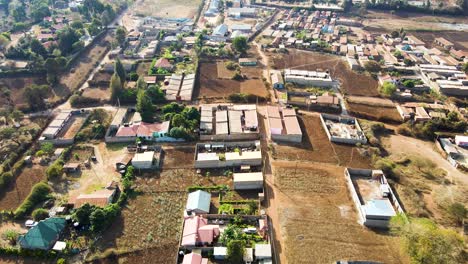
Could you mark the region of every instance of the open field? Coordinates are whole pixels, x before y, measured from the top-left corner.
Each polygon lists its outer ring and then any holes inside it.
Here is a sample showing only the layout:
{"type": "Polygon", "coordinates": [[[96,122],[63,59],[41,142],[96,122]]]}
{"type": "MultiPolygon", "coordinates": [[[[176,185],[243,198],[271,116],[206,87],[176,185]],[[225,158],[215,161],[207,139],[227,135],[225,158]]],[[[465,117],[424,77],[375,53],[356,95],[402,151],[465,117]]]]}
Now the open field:
{"type": "Polygon", "coordinates": [[[110,87],[98,87],[94,88],[86,88],[83,93],[82,95],[83,97],[94,98],[98,98],[102,101],[100,102],[109,102],[111,97],[111,92],[109,88],[110,87]]]}
{"type": "Polygon", "coordinates": [[[361,155],[358,148],[351,145],[337,144],[330,142],[322,126],[320,119],[318,115],[303,115],[298,117],[304,136],[302,144],[295,145],[287,144],[275,144],[273,158],[278,160],[301,161],[312,161],[326,163],[337,164],[341,166],[350,166],[364,168],[370,168],[370,159],[361,155]]]}
{"type": "Polygon", "coordinates": [[[99,64],[106,54],[110,47],[110,42],[112,41],[112,37],[110,34],[106,34],[103,38],[92,47],[83,53],[80,57],[74,64],[70,72],[60,77],[59,84],[54,87],[53,89],[55,93],[58,97],[64,97],[68,95],[72,92],[80,88],[80,87],[86,80],[95,67],[99,64]]]}
{"type": "Polygon", "coordinates": [[[366,228],[357,223],[357,215],[348,193],[344,175],[344,167],[326,164],[303,162],[299,163],[276,161],[272,163],[276,204],[282,243],[280,250],[287,263],[310,263],[311,259],[315,263],[331,263],[337,260],[357,260],[378,261],[386,263],[409,263],[400,255],[398,238],[376,232],[366,228]],[[303,258],[306,251],[307,258],[303,258]]]}
{"type": "Polygon", "coordinates": [[[338,56],[322,54],[321,53],[289,49],[288,54],[279,54],[271,53],[269,54],[272,67],[276,69],[281,69],[290,68],[304,70],[320,70],[324,71],[328,70],[333,78],[339,80],[341,84],[340,90],[341,88],[344,93],[350,95],[373,96],[378,96],[378,81],[369,76],[352,71],[344,60],[338,56]]]}
{"type": "Polygon", "coordinates": [[[199,98],[205,97],[210,98],[227,98],[231,93],[240,93],[240,82],[238,81],[227,79],[218,79],[217,63],[201,62],[200,71],[200,76],[198,79],[199,85],[199,98]]]}
{"type": "MultiPolygon", "coordinates": [[[[142,263],[169,263],[175,259],[183,222],[183,211],[186,200],[188,186],[197,185],[210,186],[220,184],[230,184],[230,178],[217,176],[211,177],[196,175],[193,169],[168,169],[157,175],[155,174],[137,180],[137,188],[141,194],[134,199],[130,199],[122,214],[98,243],[99,250],[104,250],[108,248],[115,248],[120,251],[133,252],[135,253],[123,254],[118,258],[122,261],[138,261],[142,263]]],[[[112,263],[110,259],[100,263],[112,263]]]]}
{"type": "Polygon", "coordinates": [[[47,166],[42,166],[38,164],[34,164],[31,166],[25,166],[20,174],[16,178],[7,188],[0,196],[0,208],[3,210],[15,210],[23,201],[29,194],[33,186],[37,183],[45,179],[45,171],[47,168],[47,166]]]}
{"type": "Polygon", "coordinates": [[[141,16],[149,16],[169,18],[194,18],[202,1],[200,0],[142,0],[134,3],[134,14],[141,16]]]}
{"type": "Polygon", "coordinates": [[[353,116],[384,122],[401,123],[402,121],[401,117],[395,107],[387,107],[379,106],[364,104],[349,102],[347,102],[348,111],[353,114],[353,116]]]}
{"type": "MultiPolygon", "coordinates": [[[[35,77],[29,76],[31,77],[22,77],[0,78],[0,87],[4,87],[0,96],[0,104],[5,105],[11,103],[17,107],[27,107],[27,103],[26,99],[24,95],[24,90],[25,88],[34,84],[39,85],[47,84],[45,76],[33,76],[35,77]],[[6,87],[10,91],[9,97],[3,92],[6,87]]],[[[49,93],[49,98],[53,97],[53,93],[49,93]]]]}

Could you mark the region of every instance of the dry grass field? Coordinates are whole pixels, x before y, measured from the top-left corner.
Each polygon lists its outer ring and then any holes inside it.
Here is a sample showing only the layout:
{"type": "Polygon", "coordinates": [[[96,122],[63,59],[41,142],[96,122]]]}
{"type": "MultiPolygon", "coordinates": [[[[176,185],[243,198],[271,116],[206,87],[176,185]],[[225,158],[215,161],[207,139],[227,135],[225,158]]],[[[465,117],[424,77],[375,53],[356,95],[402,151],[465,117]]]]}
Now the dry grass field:
{"type": "Polygon", "coordinates": [[[149,16],[169,18],[194,18],[202,1],[200,0],[142,0],[136,2],[134,6],[134,13],[139,16],[149,16]]]}
{"type": "Polygon", "coordinates": [[[0,208],[3,210],[15,210],[23,201],[29,194],[33,186],[37,183],[45,179],[45,171],[47,168],[47,166],[42,166],[38,164],[34,164],[31,166],[25,166],[20,174],[16,178],[16,179],[0,196],[0,208]]]}
{"type": "Polygon", "coordinates": [[[349,145],[331,143],[328,138],[322,126],[320,119],[318,115],[304,115],[299,117],[299,122],[304,133],[304,138],[302,144],[293,145],[289,144],[280,144],[274,145],[274,151],[273,158],[278,160],[301,161],[311,161],[335,164],[342,166],[350,166],[364,168],[370,168],[370,159],[361,155],[357,147],[349,145]]]}
{"type": "Polygon", "coordinates": [[[278,205],[277,210],[282,243],[281,251],[288,263],[331,263],[338,260],[356,260],[379,261],[385,263],[407,263],[400,254],[398,238],[372,231],[358,224],[356,212],[349,196],[344,176],[344,167],[317,163],[303,162],[299,163],[289,162],[273,162],[274,169],[273,174],[274,182],[276,187],[275,198],[278,205]]]}
{"type": "MultiPolygon", "coordinates": [[[[11,91],[10,92],[9,96],[2,91],[2,93],[0,96],[0,104],[5,105],[11,103],[15,106],[20,108],[23,107],[27,107],[27,103],[25,99],[24,92],[25,88],[34,84],[39,85],[47,84],[45,76],[39,76],[35,77],[25,77],[3,78],[0,79],[0,87],[4,87],[11,91]]],[[[53,97],[53,93],[49,93],[49,98],[53,97]]]]}
{"type": "Polygon", "coordinates": [[[395,107],[387,107],[364,104],[347,102],[348,110],[352,115],[357,117],[362,118],[384,122],[401,123],[402,121],[401,117],[395,107]]]}
{"type": "Polygon", "coordinates": [[[276,69],[281,69],[290,68],[304,70],[319,70],[324,71],[328,70],[333,78],[339,80],[341,84],[341,88],[345,94],[351,95],[370,96],[378,96],[379,94],[377,89],[378,81],[367,75],[361,74],[351,70],[345,61],[340,56],[329,55],[313,52],[290,49],[288,54],[277,54],[271,53],[269,54],[272,67],[276,69]]]}

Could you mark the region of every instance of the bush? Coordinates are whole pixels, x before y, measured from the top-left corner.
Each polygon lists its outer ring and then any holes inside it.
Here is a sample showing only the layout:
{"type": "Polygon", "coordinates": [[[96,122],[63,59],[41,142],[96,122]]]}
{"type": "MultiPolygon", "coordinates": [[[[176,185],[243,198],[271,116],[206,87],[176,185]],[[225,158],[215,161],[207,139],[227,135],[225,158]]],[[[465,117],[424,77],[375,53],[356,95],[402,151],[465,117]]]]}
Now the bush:
{"type": "Polygon", "coordinates": [[[39,209],[36,209],[32,212],[32,216],[35,221],[39,221],[48,218],[49,216],[48,210],[41,208],[37,208],[39,209]]]}
{"type": "Polygon", "coordinates": [[[76,95],[76,94],[70,97],[70,102],[71,106],[75,107],[92,106],[98,105],[101,101],[99,98],[95,98],[85,97],[80,95],[76,95]]]}
{"type": "Polygon", "coordinates": [[[13,174],[10,172],[5,172],[1,174],[0,179],[0,189],[2,189],[8,185],[13,179],[13,174]]]}
{"type": "Polygon", "coordinates": [[[15,210],[14,214],[16,219],[24,217],[27,214],[39,203],[44,201],[49,198],[48,197],[52,190],[51,189],[46,183],[42,182],[40,182],[33,186],[33,187],[30,193],[19,207],[15,210]]]}
{"type": "Polygon", "coordinates": [[[233,80],[238,80],[238,81],[243,79],[243,77],[240,71],[238,69],[233,75],[231,78],[233,80]]]}
{"type": "Polygon", "coordinates": [[[239,69],[239,65],[231,61],[227,61],[229,62],[226,62],[225,67],[226,65],[226,69],[233,71],[233,70],[237,70],[239,69]]]}
{"type": "Polygon", "coordinates": [[[58,160],[52,164],[52,165],[48,167],[46,171],[46,176],[47,174],[48,179],[58,178],[58,177],[62,176],[63,172],[63,167],[59,160],[58,160]]]}

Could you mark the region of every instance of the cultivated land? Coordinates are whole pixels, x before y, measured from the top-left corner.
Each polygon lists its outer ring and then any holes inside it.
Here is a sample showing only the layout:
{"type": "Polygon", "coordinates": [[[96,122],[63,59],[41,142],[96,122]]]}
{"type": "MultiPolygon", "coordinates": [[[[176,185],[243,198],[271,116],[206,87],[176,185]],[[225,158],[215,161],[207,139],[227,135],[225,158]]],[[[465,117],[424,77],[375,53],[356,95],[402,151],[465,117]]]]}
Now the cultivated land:
{"type": "Polygon", "coordinates": [[[358,148],[351,145],[337,144],[330,142],[323,128],[318,114],[314,113],[312,114],[299,116],[299,122],[304,135],[303,141],[301,144],[293,145],[289,143],[287,144],[274,144],[273,147],[274,151],[272,157],[278,160],[301,161],[312,161],[326,163],[337,164],[341,166],[350,166],[362,168],[370,168],[370,159],[360,154],[360,152],[358,148]]]}
{"type": "MultiPolygon", "coordinates": [[[[0,78],[0,87],[5,87],[10,91],[10,95],[8,97],[3,91],[0,97],[0,104],[5,105],[11,103],[18,108],[27,107],[27,102],[24,93],[25,88],[32,85],[43,85],[47,83],[45,76],[32,76],[28,77],[22,77],[0,78]]],[[[53,98],[54,95],[51,93],[49,93],[49,98],[53,98]]]]}
{"type": "Polygon", "coordinates": [[[134,14],[141,16],[148,16],[168,18],[194,18],[202,1],[200,0],[143,0],[137,1],[134,5],[134,14]]]}
{"type": "Polygon", "coordinates": [[[384,122],[401,123],[402,121],[401,117],[396,109],[394,104],[391,100],[382,98],[368,97],[350,96],[346,98],[347,110],[355,116],[357,117],[380,121],[384,122]]]}
{"type": "Polygon", "coordinates": [[[341,84],[340,87],[345,94],[349,95],[372,96],[378,96],[379,94],[377,89],[378,85],[378,82],[370,76],[358,73],[350,69],[345,60],[338,56],[331,55],[327,55],[316,52],[305,51],[290,49],[287,54],[280,54],[270,53],[270,61],[274,69],[282,69],[289,68],[303,70],[328,70],[333,78],[339,80],[341,84]]]}
{"type": "Polygon", "coordinates": [[[163,161],[163,170],[159,173],[148,173],[139,177],[136,183],[136,189],[139,194],[134,198],[129,199],[128,204],[122,212],[122,216],[117,219],[99,242],[98,251],[104,251],[114,247],[119,253],[118,259],[108,258],[94,263],[114,263],[113,260],[144,263],[167,263],[176,258],[183,221],[183,210],[185,206],[187,191],[187,187],[194,185],[210,186],[222,184],[232,186],[232,181],[229,177],[215,176],[210,177],[197,175],[193,168],[193,157],[194,145],[174,148],[169,147],[165,152],[165,157],[163,161]]]}
{"type": "Polygon", "coordinates": [[[344,167],[326,164],[305,162],[290,162],[276,161],[272,163],[273,169],[273,179],[275,188],[274,195],[276,200],[282,244],[280,250],[285,263],[312,263],[331,263],[337,260],[344,259],[379,261],[386,263],[408,263],[399,252],[399,239],[388,235],[379,234],[358,224],[356,212],[349,196],[344,176],[344,167]]]}

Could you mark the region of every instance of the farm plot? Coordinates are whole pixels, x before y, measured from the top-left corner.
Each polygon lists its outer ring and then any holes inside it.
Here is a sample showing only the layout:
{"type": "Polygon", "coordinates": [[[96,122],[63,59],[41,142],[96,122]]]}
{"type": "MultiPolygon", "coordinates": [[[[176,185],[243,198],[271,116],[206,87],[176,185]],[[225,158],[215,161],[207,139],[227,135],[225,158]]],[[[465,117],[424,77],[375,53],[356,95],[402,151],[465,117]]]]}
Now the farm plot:
{"type": "Polygon", "coordinates": [[[134,11],[137,16],[149,16],[169,18],[191,18],[193,19],[196,15],[199,7],[202,2],[201,0],[158,0],[154,1],[150,0],[143,0],[134,7],[134,11]]]}
{"type": "Polygon", "coordinates": [[[343,166],[349,166],[365,168],[370,167],[370,159],[361,155],[358,148],[350,145],[336,144],[330,142],[322,126],[320,119],[318,115],[306,115],[298,117],[304,136],[302,144],[293,146],[290,144],[284,145],[280,144],[274,145],[274,150],[273,157],[278,160],[303,161],[311,161],[336,164],[343,166]]]}
{"type": "Polygon", "coordinates": [[[199,82],[199,93],[198,97],[200,98],[204,97],[209,98],[227,98],[231,94],[240,92],[240,82],[238,81],[227,79],[219,79],[218,76],[217,63],[202,62],[200,66],[200,78],[198,78],[199,82]]]}
{"type": "MultiPolygon", "coordinates": [[[[119,251],[132,252],[122,254],[118,258],[122,260],[137,260],[143,263],[167,263],[176,258],[180,235],[182,231],[183,213],[187,195],[187,186],[196,185],[211,186],[221,184],[230,184],[230,177],[206,177],[195,174],[194,169],[174,169],[172,170],[165,170],[158,176],[143,178],[139,177],[136,184],[138,190],[141,194],[134,199],[130,199],[120,218],[112,224],[108,231],[98,243],[98,249],[102,251],[109,248],[114,248],[119,251]]],[[[107,260],[101,263],[112,263],[107,260]]]]}
{"type": "Polygon", "coordinates": [[[339,80],[341,84],[341,88],[345,94],[351,95],[372,96],[378,96],[378,81],[369,76],[352,71],[347,64],[341,57],[313,52],[290,49],[288,54],[281,55],[275,54],[270,54],[270,61],[272,61],[272,67],[281,70],[287,68],[306,70],[319,70],[324,71],[328,70],[333,78],[339,80]]]}
{"type": "MultiPolygon", "coordinates": [[[[20,108],[27,107],[27,103],[26,98],[24,95],[25,88],[32,85],[42,85],[47,84],[46,78],[38,76],[36,77],[25,77],[3,78],[0,79],[0,86],[5,88],[2,88],[2,93],[0,97],[0,104],[5,105],[11,103],[15,106],[20,108]],[[5,92],[9,90],[9,94],[5,92]]],[[[50,92],[48,95],[49,98],[53,98],[54,94],[50,92]]]]}
{"type": "Polygon", "coordinates": [[[195,159],[194,155],[195,151],[195,146],[191,145],[185,146],[178,146],[177,148],[171,147],[165,147],[163,151],[164,151],[163,156],[162,167],[163,169],[186,168],[193,168],[195,159]]]}
{"type": "Polygon", "coordinates": [[[401,117],[395,107],[376,106],[374,105],[356,103],[352,102],[348,102],[347,104],[349,112],[358,117],[374,120],[385,122],[399,123],[403,122],[402,121],[401,117]]]}
{"type": "Polygon", "coordinates": [[[282,245],[282,252],[289,263],[310,263],[311,258],[316,263],[331,263],[337,260],[344,259],[378,261],[386,263],[407,263],[400,254],[398,238],[378,233],[363,227],[357,223],[357,215],[350,198],[344,176],[344,168],[332,165],[284,162],[273,162],[273,172],[276,189],[275,195],[282,245]],[[304,252],[308,252],[306,258],[302,257],[304,252]]]}
{"type": "Polygon", "coordinates": [[[21,172],[16,178],[13,183],[4,190],[0,196],[0,208],[3,210],[15,210],[23,201],[29,194],[33,186],[37,183],[45,179],[45,171],[48,167],[37,164],[34,164],[30,166],[25,166],[21,172]]]}

